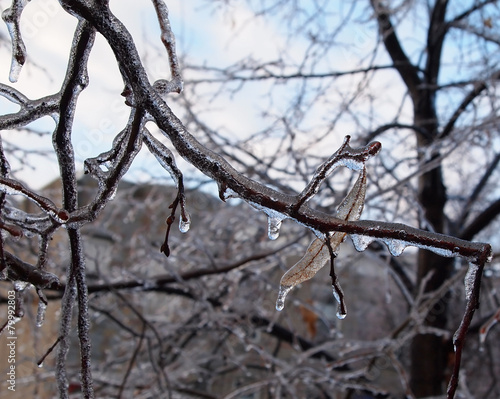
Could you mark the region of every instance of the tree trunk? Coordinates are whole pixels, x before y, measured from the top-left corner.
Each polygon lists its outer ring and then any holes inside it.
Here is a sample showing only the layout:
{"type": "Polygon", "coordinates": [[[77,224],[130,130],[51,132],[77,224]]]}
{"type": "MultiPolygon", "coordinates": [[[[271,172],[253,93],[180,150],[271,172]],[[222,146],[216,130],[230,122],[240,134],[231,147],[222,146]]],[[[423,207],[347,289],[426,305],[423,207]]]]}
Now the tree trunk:
{"type": "MultiPolygon", "coordinates": [[[[446,382],[446,368],[450,343],[439,336],[432,334],[419,334],[414,339],[411,346],[411,371],[410,386],[416,397],[438,396],[444,393],[446,382]]],[[[424,224],[419,227],[426,229],[432,228],[436,232],[443,233],[445,221],[444,208],[447,198],[440,165],[422,175],[419,179],[419,203],[422,208],[424,224]]],[[[420,249],[418,254],[417,263],[416,289],[418,290],[426,277],[432,274],[425,286],[425,292],[435,291],[450,277],[452,264],[451,260],[428,251],[420,249]]],[[[432,92],[422,90],[420,101],[416,102],[414,112],[415,125],[428,132],[428,136],[418,138],[418,149],[423,150],[428,149],[437,134],[438,128],[432,92]]],[[[447,320],[447,302],[445,297],[436,304],[426,317],[424,324],[429,327],[446,328],[447,320]]],[[[434,162],[439,155],[436,151],[425,163],[434,162]]],[[[419,151],[419,157],[422,156],[423,151],[419,151]]]]}

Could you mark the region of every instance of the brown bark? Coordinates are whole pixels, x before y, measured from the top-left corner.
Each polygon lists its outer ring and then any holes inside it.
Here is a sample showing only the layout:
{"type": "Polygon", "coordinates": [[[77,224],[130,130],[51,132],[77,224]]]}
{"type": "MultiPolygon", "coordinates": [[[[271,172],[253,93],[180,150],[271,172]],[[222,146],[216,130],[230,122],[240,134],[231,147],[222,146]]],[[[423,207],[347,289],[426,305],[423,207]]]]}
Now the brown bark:
{"type": "MultiPolygon", "coordinates": [[[[377,14],[378,25],[386,48],[401,78],[407,87],[413,103],[415,132],[417,137],[417,147],[418,157],[426,163],[432,162],[439,158],[439,153],[431,148],[439,134],[435,98],[443,44],[446,31],[445,16],[448,0],[437,0],[430,16],[427,40],[427,58],[424,73],[420,75],[417,67],[413,65],[402,47],[390,17],[390,11],[380,1],[372,0],[372,5],[377,14]]],[[[411,348],[411,362],[410,387],[416,397],[436,396],[444,393],[446,380],[445,376],[449,345],[441,337],[431,334],[419,334],[413,340],[411,348]]],[[[421,228],[443,233],[445,229],[445,219],[444,208],[447,197],[440,165],[419,176],[418,196],[423,215],[421,228]]],[[[435,291],[450,277],[452,261],[420,248],[418,255],[416,283],[417,290],[430,274],[424,292],[435,291]]],[[[427,327],[446,328],[447,321],[446,300],[443,300],[432,308],[424,322],[427,327]]]]}

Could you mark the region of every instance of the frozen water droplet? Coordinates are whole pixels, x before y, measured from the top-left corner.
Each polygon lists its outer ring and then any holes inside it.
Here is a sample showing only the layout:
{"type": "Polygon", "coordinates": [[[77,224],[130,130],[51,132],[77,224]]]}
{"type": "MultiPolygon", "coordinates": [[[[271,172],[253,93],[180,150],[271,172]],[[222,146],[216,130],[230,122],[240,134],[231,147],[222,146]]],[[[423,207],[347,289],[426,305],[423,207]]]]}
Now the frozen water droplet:
{"type": "Polygon", "coordinates": [[[180,232],[185,233],[189,232],[191,220],[189,215],[187,213],[185,216],[181,216],[179,222],[179,228],[180,232]]]}
{"type": "Polygon", "coordinates": [[[15,56],[13,56],[12,59],[10,71],[9,76],[9,81],[13,83],[17,83],[23,64],[19,63],[15,56]]]}
{"type": "Polygon", "coordinates": [[[336,314],[337,318],[341,320],[345,319],[347,315],[347,313],[345,312],[341,312],[339,309],[336,314]]]}
{"type": "Polygon", "coordinates": [[[275,240],[279,237],[281,224],[282,224],[282,220],[281,218],[273,217],[268,217],[268,236],[270,240],[275,240]]]}
{"type": "Polygon", "coordinates": [[[384,241],[388,248],[391,255],[396,256],[396,257],[401,255],[407,246],[408,244],[407,242],[395,239],[385,239],[384,241]]]}
{"type": "Polygon", "coordinates": [[[282,311],[284,309],[285,301],[286,296],[291,289],[293,288],[292,286],[288,286],[280,285],[280,287],[276,304],[276,308],[278,311],[282,311]]]}
{"type": "Polygon", "coordinates": [[[42,327],[43,323],[44,323],[46,310],[47,306],[44,302],[40,300],[38,306],[36,322],[36,326],[38,327],[42,327]]]}
{"type": "Polygon", "coordinates": [[[361,252],[365,251],[372,242],[376,240],[376,238],[368,236],[354,234],[350,236],[352,237],[351,238],[354,246],[357,251],[361,252]]]}
{"type": "Polygon", "coordinates": [[[270,209],[256,203],[251,202],[248,203],[256,209],[264,212],[268,217],[268,235],[269,239],[274,240],[278,238],[281,225],[282,222],[287,216],[272,209],[270,209]]]}

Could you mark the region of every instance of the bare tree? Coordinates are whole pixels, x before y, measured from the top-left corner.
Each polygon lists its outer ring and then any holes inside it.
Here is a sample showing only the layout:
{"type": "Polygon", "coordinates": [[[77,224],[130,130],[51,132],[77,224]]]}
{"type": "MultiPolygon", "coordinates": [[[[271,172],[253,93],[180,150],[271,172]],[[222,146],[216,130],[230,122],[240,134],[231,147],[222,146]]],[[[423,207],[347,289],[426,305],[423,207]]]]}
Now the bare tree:
{"type": "MultiPolygon", "coordinates": [[[[329,6],[302,7],[298,2],[276,2],[256,11],[256,18],[260,15],[296,16],[288,25],[297,32],[305,32],[308,41],[303,60],[297,65],[288,65],[285,58],[263,63],[250,59],[225,69],[185,65],[186,73],[193,73],[191,91],[181,97],[187,123],[204,135],[195,138],[166,103],[183,90],[183,80],[165,3],[153,0],[161,31],[161,39],[170,61],[170,80],[160,79],[151,84],[129,31],[103,1],[60,1],[62,8],[78,19],[64,82],[59,92],[33,101],[11,85],[0,84],[1,95],[20,107],[19,111],[0,116],[1,130],[17,130],[46,115],[57,123],[51,137],[59,166],[62,200],[35,192],[15,178],[9,170],[9,152],[1,149],[2,229],[13,237],[28,235],[38,241],[34,261],[28,261],[8,238],[1,237],[2,279],[16,281],[16,310],[2,328],[7,331],[21,317],[25,283],[34,285],[39,298],[41,318],[49,299],[61,298],[59,335],[47,355],[57,346],[56,377],[60,397],[68,397],[73,376],[69,374],[73,305],[77,306],[80,384],[84,397],[93,397],[96,384],[108,394],[122,396],[135,364],[143,364],[145,353],[154,375],[155,390],[139,383],[135,388],[171,397],[180,394],[202,397],[214,397],[197,389],[190,370],[218,368],[218,375],[231,373],[223,356],[196,356],[200,346],[225,346],[221,331],[250,348],[251,354],[241,349],[231,360],[239,370],[253,367],[252,380],[224,396],[230,398],[265,388],[271,397],[295,397],[305,392],[308,397],[332,397],[331,389],[388,394],[365,380],[380,359],[387,359],[397,374],[405,395],[421,397],[441,394],[448,358],[447,345],[452,342],[455,351],[447,397],[455,397],[466,336],[479,303],[481,276],[492,255],[491,245],[471,242],[499,213],[491,178],[498,163],[499,155],[484,148],[481,137],[493,148],[497,103],[492,89],[498,73],[486,62],[483,70],[458,81],[439,81],[445,40],[454,29],[470,34],[480,43],[489,43],[482,54],[488,54],[497,41],[487,28],[496,12],[490,0],[447,14],[448,1],[427,5],[428,20],[421,59],[408,56],[397,34],[397,23],[411,12],[412,2],[393,8],[376,1],[367,4],[380,33],[373,53],[353,69],[317,71],[320,58],[328,56],[342,27],[331,32],[322,25],[329,6]],[[216,287],[203,276],[225,274],[259,260],[261,269],[297,240],[289,238],[286,245],[248,251],[248,242],[236,242],[232,250],[245,255],[207,256],[216,260],[211,268],[176,270],[173,275],[129,280],[98,272],[103,254],[85,252],[83,242],[102,235],[97,228],[93,233],[85,230],[108,210],[123,177],[144,145],[171,176],[177,190],[171,201],[164,243],[158,246],[166,257],[174,253],[180,261],[187,250],[193,264],[203,252],[214,255],[222,239],[206,243],[191,250],[183,246],[172,251],[170,230],[177,216],[183,233],[190,228],[183,177],[174,160],[179,155],[217,184],[221,200],[238,197],[264,213],[268,220],[267,235],[276,240],[283,220],[289,219],[312,230],[316,236],[302,258],[282,278],[276,307],[282,310],[288,291],[328,265],[339,318],[346,317],[346,305],[334,262],[340,244],[348,234],[359,252],[376,246],[375,239],[385,243],[391,256],[399,256],[408,245],[420,248],[415,282],[407,275],[395,259],[389,260],[402,296],[408,301],[409,316],[381,340],[358,346],[337,357],[330,353],[340,344],[334,339],[317,346],[273,321],[271,314],[257,310],[239,309],[237,300],[226,304],[223,299],[249,276],[245,273],[216,287]],[[124,83],[123,95],[130,111],[127,125],[116,135],[110,150],[85,161],[85,172],[98,182],[88,201],[78,200],[79,188],[72,138],[75,112],[79,95],[89,83],[87,64],[96,33],[103,36],[113,51],[124,83]],[[235,82],[243,85],[255,81],[300,82],[286,112],[272,120],[271,127],[239,143],[232,142],[202,121],[194,103],[197,87],[235,82]],[[94,374],[111,376],[114,365],[108,357],[100,364],[92,366],[90,321],[93,313],[103,314],[119,326],[121,333],[133,337],[136,348],[117,354],[128,359],[122,379],[97,379],[94,374]],[[379,118],[365,115],[363,98],[379,74],[394,70],[405,84],[400,106],[411,104],[413,121],[406,121],[403,111],[379,126],[379,118]],[[177,296],[181,308],[195,302],[193,311],[163,336],[157,326],[137,308],[141,302],[122,293],[133,289],[177,296]],[[442,167],[461,151],[469,155],[474,147],[483,148],[483,176],[453,170],[471,181],[464,186],[468,194],[454,199],[454,208],[446,213],[448,194],[442,167]],[[308,108],[336,102],[325,95],[343,76],[354,77],[355,88],[342,95],[322,134],[308,119],[308,108]],[[328,147],[331,132],[346,114],[359,128],[357,148],[351,148],[349,135],[334,154],[319,154],[313,166],[304,148],[328,147]],[[367,174],[366,163],[381,151],[381,143],[372,140],[390,131],[401,130],[415,138],[416,145],[393,144],[390,156],[373,165],[374,172],[367,174]],[[64,225],[69,249],[65,279],[46,270],[54,250],[51,241],[64,225]],[[465,310],[452,338],[447,319],[450,290],[465,275],[465,310]],[[400,217],[398,210],[416,209],[406,220],[419,222],[420,230],[401,223],[359,219],[366,202],[374,205],[370,215],[400,217]],[[271,133],[279,125],[284,133],[277,150],[259,157],[252,152],[252,146],[271,133]],[[242,324],[264,329],[275,341],[257,344],[240,331],[242,324]],[[130,312],[126,320],[117,318],[105,301],[99,301],[99,292],[109,293],[130,312]],[[336,174],[344,187],[340,189],[328,178],[341,166],[358,174],[350,190],[344,189],[351,178],[336,174]],[[465,94],[441,112],[438,94],[460,88],[465,94]],[[8,198],[19,193],[36,205],[42,213],[23,210],[8,198]],[[410,379],[397,353],[412,340],[410,379]],[[289,359],[277,355],[283,341],[298,347],[289,359]],[[90,284],[86,269],[91,262],[102,283],[90,284]],[[147,124],[152,122],[175,150],[175,156],[147,124]],[[203,313],[219,308],[227,311],[208,321],[203,313]],[[454,268],[449,259],[462,258],[469,267],[454,268]],[[382,47],[390,58],[381,65],[376,54],[382,47]],[[344,198],[334,212],[329,196],[344,198]],[[201,281],[197,290],[185,283],[191,280],[201,281]],[[482,30],[471,17],[481,14],[482,30]],[[237,171],[228,161],[237,162],[246,174],[237,171]],[[315,135],[301,137],[310,127],[315,135]],[[473,104],[478,111],[466,117],[473,104]],[[201,341],[198,330],[208,331],[201,341]]],[[[12,38],[12,82],[27,58],[19,27],[25,2],[15,0],[3,14],[12,38]]],[[[311,328],[318,313],[305,306],[301,309],[305,324],[311,328]]],[[[253,286],[266,290],[270,283],[256,276],[253,286]]],[[[368,104],[377,105],[378,97],[368,95],[368,104]]]]}

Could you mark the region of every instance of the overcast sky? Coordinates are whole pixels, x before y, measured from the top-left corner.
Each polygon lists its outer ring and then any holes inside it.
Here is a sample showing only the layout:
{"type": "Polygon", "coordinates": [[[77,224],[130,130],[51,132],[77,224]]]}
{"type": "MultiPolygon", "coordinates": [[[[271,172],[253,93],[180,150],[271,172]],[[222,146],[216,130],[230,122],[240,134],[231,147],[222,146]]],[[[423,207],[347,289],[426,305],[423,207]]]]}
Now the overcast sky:
{"type": "MultiPolygon", "coordinates": [[[[229,6],[217,7],[217,2],[202,0],[168,0],[171,25],[176,36],[179,55],[193,64],[217,66],[226,66],[234,63],[250,53],[255,60],[268,61],[276,58],[277,49],[287,48],[287,57],[292,58],[296,55],[299,63],[307,44],[295,39],[293,43],[288,43],[284,27],[278,24],[279,19],[267,18],[254,18],[245,1],[231,2],[229,6]]],[[[63,80],[76,19],[63,11],[57,0],[36,0],[28,3],[23,14],[22,30],[28,53],[28,60],[14,86],[32,99],[57,92],[63,80]]],[[[129,111],[120,95],[123,84],[111,51],[105,41],[98,34],[89,63],[90,86],[80,95],[74,128],[73,142],[77,158],[81,161],[109,149],[114,135],[125,125],[129,111]]],[[[158,23],[150,0],[137,0],[131,1],[111,0],[111,8],[131,32],[144,62],[151,81],[168,77],[168,61],[159,38],[158,23]]],[[[254,85],[238,98],[218,97],[209,112],[202,115],[205,122],[232,134],[244,135],[257,130],[263,122],[257,111],[270,105],[263,102],[265,86],[254,85]]],[[[358,64],[360,58],[372,47],[377,35],[364,24],[362,28],[344,27],[343,33],[336,39],[350,41],[351,45],[335,54],[336,60],[324,60],[337,70],[347,69],[358,64]]],[[[387,75],[386,82],[382,73],[371,85],[379,85],[378,95],[385,104],[377,110],[377,117],[383,120],[386,112],[388,120],[400,103],[391,105],[393,99],[399,102],[400,96],[391,94],[387,89],[388,81],[394,79],[394,75],[387,75]]],[[[57,166],[40,162],[35,170],[28,170],[17,176],[40,188],[58,174],[57,166]]],[[[0,49],[0,82],[9,84],[10,48],[8,41],[4,40],[0,49]]],[[[20,145],[51,149],[50,135],[38,139],[31,134],[28,141],[22,134],[14,133],[20,145]]],[[[156,167],[156,161],[145,153],[136,160],[133,168],[136,172],[156,167]]],[[[397,28],[401,37],[418,35],[418,25],[397,28]]],[[[40,130],[51,131],[55,124],[49,117],[33,125],[40,130]]],[[[349,125],[338,124],[338,143],[342,141],[343,135],[351,133],[349,125]]],[[[16,110],[9,102],[0,98],[0,109],[2,113],[16,110]]],[[[409,40],[405,45],[411,56],[418,57],[419,53],[412,53],[412,42],[418,47],[416,41],[409,40]]],[[[311,119],[324,113],[324,109],[310,109],[311,119]]],[[[0,23],[0,36],[9,38],[5,24],[0,23]]],[[[0,0],[1,10],[10,6],[11,0],[0,0]]],[[[336,81],[336,89],[341,93],[343,80],[336,81]]],[[[15,140],[11,131],[3,135],[9,140],[15,140]]],[[[336,12],[342,14],[342,3],[338,3],[336,12]]],[[[279,112],[280,103],[276,102],[271,105],[279,112]]],[[[328,20],[329,26],[337,26],[337,21],[328,20]]]]}

